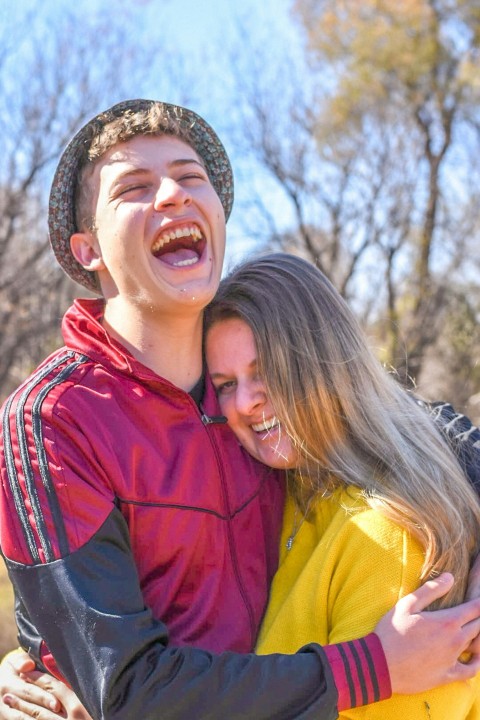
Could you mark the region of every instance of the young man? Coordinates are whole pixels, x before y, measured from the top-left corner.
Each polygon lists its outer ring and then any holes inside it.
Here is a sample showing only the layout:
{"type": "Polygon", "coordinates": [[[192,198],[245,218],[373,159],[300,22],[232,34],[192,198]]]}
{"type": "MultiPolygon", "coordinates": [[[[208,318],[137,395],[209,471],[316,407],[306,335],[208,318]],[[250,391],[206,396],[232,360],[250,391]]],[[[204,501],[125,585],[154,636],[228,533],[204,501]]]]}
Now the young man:
{"type": "MultiPolygon", "coordinates": [[[[119,104],[93,119],[76,135],[62,156],[52,186],[49,223],[52,246],[59,262],[70,276],[104,298],[77,301],[63,319],[65,347],[50,356],[5,403],[3,417],[0,516],[1,546],[17,596],[17,616],[21,641],[41,666],[68,679],[94,718],[241,718],[334,718],[340,710],[387,697],[391,689],[385,659],[377,635],[323,649],[313,644],[294,656],[255,657],[252,651],[276,564],[283,495],[280,479],[241,451],[219,413],[215,395],[202,366],[202,312],[217,290],[223,260],[226,222],[233,202],[233,180],[228,158],[214,131],[191,110],[141,99],[119,104]]],[[[463,666],[455,660],[479,630],[480,603],[426,617],[411,598],[378,627],[394,690],[411,693],[427,685],[473,675],[479,661],[463,666]],[[456,627],[439,643],[438,633],[456,627]],[[421,667],[409,678],[411,662],[421,667]],[[426,628],[434,635],[425,648],[426,628]]]]}

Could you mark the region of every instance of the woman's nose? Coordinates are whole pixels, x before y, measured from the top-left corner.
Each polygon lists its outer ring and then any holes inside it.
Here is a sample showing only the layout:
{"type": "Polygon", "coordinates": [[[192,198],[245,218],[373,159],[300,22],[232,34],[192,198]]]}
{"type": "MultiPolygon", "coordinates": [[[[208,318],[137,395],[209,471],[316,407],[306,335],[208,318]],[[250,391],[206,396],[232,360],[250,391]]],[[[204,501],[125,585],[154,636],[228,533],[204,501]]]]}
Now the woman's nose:
{"type": "Polygon", "coordinates": [[[239,386],[237,389],[236,398],[236,406],[238,412],[244,415],[251,415],[266,403],[266,394],[263,385],[260,383],[256,382],[239,386]]]}

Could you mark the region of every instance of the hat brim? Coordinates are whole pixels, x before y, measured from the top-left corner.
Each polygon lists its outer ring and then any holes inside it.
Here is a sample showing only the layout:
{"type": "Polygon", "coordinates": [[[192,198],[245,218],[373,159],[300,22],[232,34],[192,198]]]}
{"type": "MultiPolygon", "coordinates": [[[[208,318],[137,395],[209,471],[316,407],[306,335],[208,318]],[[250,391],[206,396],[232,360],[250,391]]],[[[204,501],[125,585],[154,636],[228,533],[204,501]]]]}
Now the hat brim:
{"type": "Polygon", "coordinates": [[[72,279],[95,293],[99,292],[95,274],[82,267],[73,256],[70,246],[70,238],[78,230],[75,218],[75,206],[76,184],[80,165],[85,155],[86,146],[91,142],[93,126],[98,127],[106,125],[127,111],[135,112],[148,109],[155,104],[159,104],[166,116],[176,121],[187,130],[192,145],[205,164],[212,184],[219,197],[225,212],[225,219],[228,220],[233,204],[233,172],[228,156],[223,145],[215,132],[209,124],[195,112],[181,106],[144,99],[134,99],[119,103],[94,117],[80,129],[67,146],[60,159],[53,180],[50,194],[48,223],[51,246],[59,264],[72,279]]]}

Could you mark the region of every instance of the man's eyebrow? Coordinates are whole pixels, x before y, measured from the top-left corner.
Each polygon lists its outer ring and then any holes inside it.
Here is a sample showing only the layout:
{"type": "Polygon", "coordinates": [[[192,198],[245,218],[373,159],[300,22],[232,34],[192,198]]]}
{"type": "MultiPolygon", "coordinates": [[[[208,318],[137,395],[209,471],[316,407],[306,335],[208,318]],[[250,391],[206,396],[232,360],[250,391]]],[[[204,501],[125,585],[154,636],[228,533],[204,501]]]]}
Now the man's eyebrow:
{"type": "Polygon", "coordinates": [[[151,171],[147,168],[135,168],[131,167],[121,172],[115,177],[113,182],[117,182],[118,180],[122,180],[124,177],[142,175],[151,171]]]}
{"type": "MultiPolygon", "coordinates": [[[[118,174],[115,178],[113,182],[116,183],[123,180],[126,177],[141,175],[153,172],[153,168],[133,167],[132,168],[128,168],[118,174]]],[[[206,173],[206,168],[203,163],[193,158],[179,158],[168,163],[168,168],[182,166],[191,164],[195,164],[201,167],[206,173]]],[[[121,159],[110,161],[109,165],[113,165],[124,161],[121,159]]]]}
{"type": "Polygon", "coordinates": [[[169,165],[170,167],[174,166],[178,166],[185,165],[193,163],[199,165],[202,169],[206,170],[206,168],[204,164],[199,160],[197,160],[193,158],[181,158],[173,160],[169,165]]]}

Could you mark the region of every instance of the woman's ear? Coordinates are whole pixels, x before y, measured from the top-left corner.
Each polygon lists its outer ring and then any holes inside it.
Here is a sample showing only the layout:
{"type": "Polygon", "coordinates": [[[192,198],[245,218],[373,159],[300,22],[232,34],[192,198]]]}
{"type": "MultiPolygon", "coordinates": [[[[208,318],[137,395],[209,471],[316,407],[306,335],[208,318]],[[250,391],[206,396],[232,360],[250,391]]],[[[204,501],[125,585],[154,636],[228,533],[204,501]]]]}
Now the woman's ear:
{"type": "Polygon", "coordinates": [[[89,231],[75,232],[70,239],[70,246],[72,254],[80,265],[85,269],[92,272],[96,272],[105,269],[105,265],[101,253],[96,237],[89,231]]]}

